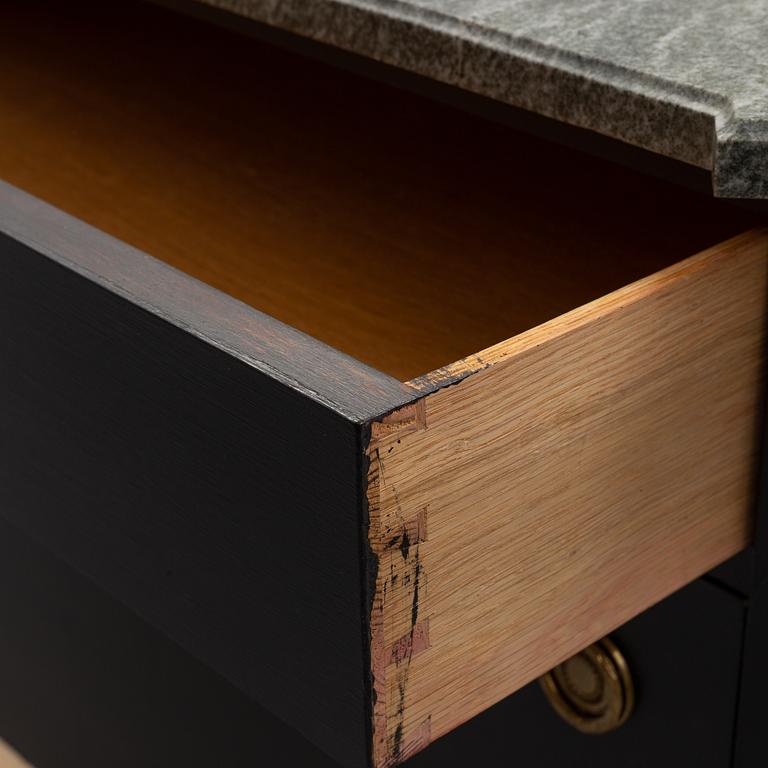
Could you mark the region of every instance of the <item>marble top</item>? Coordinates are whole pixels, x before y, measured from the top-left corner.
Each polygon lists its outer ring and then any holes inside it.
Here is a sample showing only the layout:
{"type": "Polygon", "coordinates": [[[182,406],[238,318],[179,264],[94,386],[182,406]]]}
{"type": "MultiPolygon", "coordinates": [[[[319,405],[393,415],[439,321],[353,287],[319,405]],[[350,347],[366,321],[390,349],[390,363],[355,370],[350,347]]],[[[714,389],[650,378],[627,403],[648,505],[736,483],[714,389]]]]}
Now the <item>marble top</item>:
{"type": "Polygon", "coordinates": [[[768,199],[768,0],[202,0],[208,4],[568,123],[595,131],[711,171],[715,196],[768,199]]]}

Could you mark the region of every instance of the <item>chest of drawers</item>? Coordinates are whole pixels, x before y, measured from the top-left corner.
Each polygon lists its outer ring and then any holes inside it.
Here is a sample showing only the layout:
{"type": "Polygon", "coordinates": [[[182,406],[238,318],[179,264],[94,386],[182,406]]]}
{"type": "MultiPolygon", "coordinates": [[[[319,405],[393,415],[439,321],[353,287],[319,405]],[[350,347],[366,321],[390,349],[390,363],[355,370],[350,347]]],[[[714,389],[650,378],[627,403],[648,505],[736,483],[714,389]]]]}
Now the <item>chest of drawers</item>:
{"type": "MultiPolygon", "coordinates": [[[[146,4],[11,4],[3,10],[0,143],[0,333],[2,446],[0,506],[4,518],[203,664],[342,765],[383,768],[406,760],[716,566],[754,545],[765,337],[767,235],[757,214],[403,91],[146,4]]],[[[744,610],[724,603],[725,646],[742,653],[744,610]]],[[[732,720],[739,666],[731,656],[722,715],[732,720]]]]}

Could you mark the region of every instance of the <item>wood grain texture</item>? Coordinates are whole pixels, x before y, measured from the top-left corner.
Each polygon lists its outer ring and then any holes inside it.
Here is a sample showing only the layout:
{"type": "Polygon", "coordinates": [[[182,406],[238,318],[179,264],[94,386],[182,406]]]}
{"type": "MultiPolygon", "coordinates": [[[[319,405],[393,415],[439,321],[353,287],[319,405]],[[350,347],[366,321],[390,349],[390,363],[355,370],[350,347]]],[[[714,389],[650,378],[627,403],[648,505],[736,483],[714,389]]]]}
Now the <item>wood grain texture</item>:
{"type": "Polygon", "coordinates": [[[413,427],[414,405],[402,411],[403,437],[392,439],[398,414],[389,415],[384,442],[371,438],[369,488],[371,549],[379,555],[371,618],[372,664],[375,691],[374,754],[378,767],[395,764],[745,547],[751,541],[756,444],[755,418],[761,396],[767,285],[768,233],[757,231],[739,237],[532,330],[458,365],[465,379],[426,396],[420,410],[420,430],[413,427]]]}
{"type": "Polygon", "coordinates": [[[0,182],[0,513],[347,766],[387,765],[409,756],[455,725],[742,545],[747,535],[743,511],[752,387],[764,277],[758,236],[520,335],[477,356],[476,350],[542,322],[743,228],[744,215],[612,167],[509,134],[506,130],[136,4],[80,2],[5,5],[0,43],[10,65],[0,68],[0,175],[91,223],[93,227],[0,182]],[[656,548],[687,554],[646,573],[656,548]],[[376,564],[370,628],[365,603],[370,564],[376,564]],[[408,379],[443,364],[446,368],[405,386],[388,374],[408,379]],[[684,480],[706,471],[700,499],[684,480]],[[724,450],[736,458],[728,468],[713,465],[724,450]],[[365,541],[365,471],[371,540],[365,541]],[[363,453],[370,420],[371,460],[363,453]],[[611,535],[591,535],[604,522],[611,535]],[[658,540],[662,518],[670,537],[658,540]],[[300,330],[254,310],[255,305],[300,330]]]}
{"type": "MultiPolygon", "coordinates": [[[[33,537],[344,765],[358,768],[368,760],[367,636],[363,616],[362,509],[362,426],[316,398],[186,330],[5,234],[0,238],[0,515],[33,537]]],[[[66,243],[49,220],[30,218],[23,225],[40,242],[66,243]]],[[[116,248],[106,258],[118,259],[127,253],[116,248]]],[[[84,252],[94,243],[86,238],[79,242],[84,252]]],[[[174,292],[173,281],[158,289],[174,292]]],[[[183,275],[180,290],[191,282],[183,275]]]]}
{"type": "Polygon", "coordinates": [[[140,2],[71,0],[66,3],[4,1],[0,29],[0,177],[136,247],[400,380],[411,379],[492,345],[748,228],[747,215],[642,175],[521,134],[461,112],[140,2]]]}

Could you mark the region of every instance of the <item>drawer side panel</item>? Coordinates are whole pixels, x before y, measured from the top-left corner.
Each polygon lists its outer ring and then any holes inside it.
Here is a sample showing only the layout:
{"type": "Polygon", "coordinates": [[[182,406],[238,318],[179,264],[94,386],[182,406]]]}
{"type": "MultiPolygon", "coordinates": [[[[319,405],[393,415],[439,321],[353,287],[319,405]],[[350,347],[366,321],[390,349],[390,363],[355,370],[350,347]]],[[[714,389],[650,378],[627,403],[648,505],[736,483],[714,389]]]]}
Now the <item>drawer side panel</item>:
{"type": "Polygon", "coordinates": [[[486,351],[465,363],[464,379],[424,397],[419,430],[404,411],[402,438],[371,441],[371,542],[380,559],[372,614],[373,669],[377,698],[374,744],[378,765],[393,765],[538,676],[748,545],[752,538],[755,467],[764,342],[768,239],[763,231],[740,236],[486,351]]]}

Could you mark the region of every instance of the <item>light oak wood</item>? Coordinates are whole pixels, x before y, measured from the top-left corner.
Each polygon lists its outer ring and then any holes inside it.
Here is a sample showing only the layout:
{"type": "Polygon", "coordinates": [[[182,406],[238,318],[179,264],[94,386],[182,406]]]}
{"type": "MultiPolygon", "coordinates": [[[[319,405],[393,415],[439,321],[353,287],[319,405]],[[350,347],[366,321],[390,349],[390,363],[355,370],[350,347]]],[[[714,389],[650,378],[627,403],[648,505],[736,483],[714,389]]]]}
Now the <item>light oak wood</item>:
{"type": "Polygon", "coordinates": [[[452,366],[444,375],[470,374],[392,416],[371,434],[369,480],[370,542],[379,564],[372,614],[372,664],[375,690],[374,749],[376,766],[393,765],[536,677],[746,546],[751,538],[751,505],[766,314],[768,234],[757,230],[731,240],[452,366]]]}
{"type": "Polygon", "coordinates": [[[0,768],[32,768],[27,762],[23,760],[19,754],[4,742],[0,740],[0,768]]]}
{"type": "Polygon", "coordinates": [[[125,241],[399,379],[411,379],[512,336],[748,228],[746,214],[590,157],[511,132],[506,128],[142,3],[77,1],[45,4],[13,0],[2,4],[0,88],[0,177],[125,241]]]}

